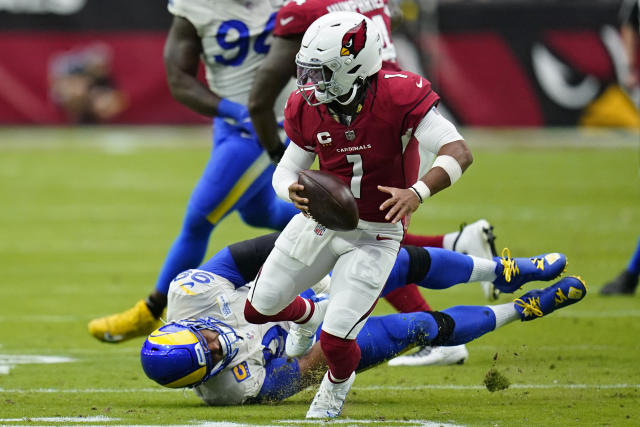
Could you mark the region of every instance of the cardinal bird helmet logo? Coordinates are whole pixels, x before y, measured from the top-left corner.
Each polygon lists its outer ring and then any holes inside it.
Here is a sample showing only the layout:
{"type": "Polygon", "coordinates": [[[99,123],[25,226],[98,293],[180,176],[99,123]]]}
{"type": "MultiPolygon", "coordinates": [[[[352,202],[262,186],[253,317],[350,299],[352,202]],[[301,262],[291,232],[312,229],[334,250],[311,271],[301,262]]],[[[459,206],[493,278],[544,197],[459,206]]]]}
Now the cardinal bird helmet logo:
{"type": "Polygon", "coordinates": [[[340,53],[340,56],[347,56],[351,55],[355,58],[365,45],[366,41],[367,25],[366,21],[363,19],[360,23],[346,32],[342,40],[342,45],[340,53]]]}

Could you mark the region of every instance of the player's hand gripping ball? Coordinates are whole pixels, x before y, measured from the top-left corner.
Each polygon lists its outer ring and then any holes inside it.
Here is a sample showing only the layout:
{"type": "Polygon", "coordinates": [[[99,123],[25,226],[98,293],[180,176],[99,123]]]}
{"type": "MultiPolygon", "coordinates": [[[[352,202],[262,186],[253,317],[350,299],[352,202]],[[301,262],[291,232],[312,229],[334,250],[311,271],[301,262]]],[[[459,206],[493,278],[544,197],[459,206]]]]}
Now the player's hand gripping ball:
{"type": "Polygon", "coordinates": [[[327,172],[316,170],[304,170],[299,173],[298,183],[304,186],[304,190],[300,191],[299,195],[308,199],[309,213],[314,220],[325,227],[338,231],[348,231],[356,228],[359,218],[358,208],[354,197],[348,186],[341,180],[335,176],[327,172]]]}

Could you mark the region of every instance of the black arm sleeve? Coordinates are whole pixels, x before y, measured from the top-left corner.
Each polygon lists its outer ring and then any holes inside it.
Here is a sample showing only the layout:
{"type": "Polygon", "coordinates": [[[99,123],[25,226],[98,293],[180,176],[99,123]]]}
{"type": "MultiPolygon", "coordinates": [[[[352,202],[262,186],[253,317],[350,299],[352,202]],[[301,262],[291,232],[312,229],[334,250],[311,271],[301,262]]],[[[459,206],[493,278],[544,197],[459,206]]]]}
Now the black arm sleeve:
{"type": "Polygon", "coordinates": [[[273,233],[266,235],[236,243],[228,246],[231,255],[245,281],[248,282],[254,280],[259,270],[264,263],[267,257],[273,248],[279,233],[273,233]]]}

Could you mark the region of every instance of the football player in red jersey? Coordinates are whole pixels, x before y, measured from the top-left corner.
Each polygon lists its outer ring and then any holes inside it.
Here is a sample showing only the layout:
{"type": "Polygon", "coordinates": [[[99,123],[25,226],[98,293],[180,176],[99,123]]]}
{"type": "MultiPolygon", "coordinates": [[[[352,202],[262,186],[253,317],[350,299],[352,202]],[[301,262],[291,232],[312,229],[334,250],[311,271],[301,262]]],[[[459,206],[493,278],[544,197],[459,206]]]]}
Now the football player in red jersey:
{"type": "Polygon", "coordinates": [[[287,320],[297,323],[287,338],[286,351],[290,357],[300,356],[309,348],[315,329],[323,321],[320,343],[329,368],[307,414],[307,418],[325,418],[338,416],[353,381],[361,353],[355,338],[372,310],[392,267],[405,231],[402,223],[428,198],[457,181],[472,161],[472,155],[454,126],[437,112],[438,95],[432,90],[428,81],[410,72],[381,70],[383,38],[373,21],[356,12],[334,12],[317,19],[305,32],[296,60],[299,90],[290,95],[285,112],[284,128],[291,141],[273,175],[274,189],[279,196],[294,203],[302,212],[294,217],[282,232],[256,280],[245,305],[245,318],[252,323],[287,320]],[[342,232],[327,229],[306,215],[308,200],[297,195],[304,188],[296,182],[298,173],[312,165],[317,155],[321,170],[332,173],[349,185],[358,205],[360,220],[356,229],[342,232]],[[321,305],[297,295],[333,269],[329,303],[321,305]],[[426,172],[420,170],[420,156],[427,151],[438,157],[426,172]]]}
{"type": "MultiPolygon", "coordinates": [[[[275,102],[281,91],[295,74],[295,57],[299,49],[303,33],[314,20],[328,13],[345,10],[359,12],[370,18],[376,25],[382,36],[382,69],[399,70],[396,60],[396,52],[391,35],[392,16],[397,15],[386,0],[369,1],[321,0],[305,0],[304,2],[290,1],[281,8],[276,16],[270,50],[256,74],[248,105],[253,125],[259,140],[275,163],[279,161],[285,149],[281,138],[274,108],[275,102]]],[[[486,258],[496,256],[492,226],[485,220],[480,220],[463,227],[458,231],[442,235],[428,236],[405,234],[403,243],[411,245],[439,247],[486,258]]],[[[462,363],[468,356],[468,351],[464,345],[450,347],[438,348],[428,346],[420,348],[417,352],[391,360],[390,365],[425,365],[462,363]]],[[[388,294],[385,298],[395,309],[401,312],[428,311],[430,307],[415,285],[410,285],[388,294]]],[[[500,292],[489,282],[480,283],[488,300],[495,300],[500,292]]],[[[427,156],[424,161],[428,163],[433,158],[427,156]]]]}

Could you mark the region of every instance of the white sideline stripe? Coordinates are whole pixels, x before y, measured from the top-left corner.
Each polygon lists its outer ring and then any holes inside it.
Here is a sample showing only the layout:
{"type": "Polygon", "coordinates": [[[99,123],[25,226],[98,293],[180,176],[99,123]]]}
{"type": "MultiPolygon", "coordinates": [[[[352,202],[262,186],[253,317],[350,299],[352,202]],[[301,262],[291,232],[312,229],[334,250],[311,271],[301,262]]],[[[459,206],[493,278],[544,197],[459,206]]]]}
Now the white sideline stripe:
{"type": "Polygon", "coordinates": [[[0,365],[30,364],[48,364],[67,363],[75,361],[75,359],[69,357],[61,356],[52,356],[30,355],[16,355],[0,354],[0,365]]]}
{"type": "Polygon", "coordinates": [[[119,421],[121,418],[112,418],[104,416],[94,416],[90,417],[40,417],[18,418],[12,418],[0,419],[0,422],[23,422],[27,421],[31,423],[32,422],[57,422],[64,423],[62,422],[83,423],[94,423],[114,421],[119,421]]]}
{"type": "MultiPolygon", "coordinates": [[[[555,384],[511,384],[508,388],[521,389],[606,389],[617,389],[640,388],[640,384],[555,384]]],[[[373,390],[406,391],[413,390],[475,390],[484,389],[486,386],[476,385],[448,385],[429,385],[407,386],[371,386],[353,387],[354,390],[368,391],[373,390]]]]}
{"type": "MultiPolygon", "coordinates": [[[[131,389],[109,388],[83,389],[67,389],[49,388],[23,389],[19,388],[11,389],[0,388],[0,393],[184,393],[183,389],[155,388],[139,388],[131,389]]],[[[624,383],[620,384],[511,384],[508,388],[521,389],[619,389],[640,388],[640,384],[629,384],[624,383]]],[[[484,389],[485,387],[481,385],[476,385],[434,384],[432,385],[400,386],[355,386],[352,390],[367,391],[379,390],[398,391],[423,390],[473,390],[484,389]]]]}
{"type": "Polygon", "coordinates": [[[15,365],[30,364],[53,364],[74,362],[76,360],[70,357],[60,356],[25,355],[14,355],[0,354],[0,375],[7,375],[15,365]]]}
{"type": "MultiPolygon", "coordinates": [[[[384,423],[404,424],[412,426],[429,427],[462,427],[458,424],[455,424],[436,422],[425,420],[397,420],[385,419],[384,423]]],[[[347,424],[351,425],[370,424],[381,424],[380,420],[353,419],[346,418],[342,419],[334,419],[323,422],[331,425],[338,424],[347,424]]],[[[317,425],[320,420],[297,420],[278,420],[279,423],[283,423],[286,425],[297,424],[301,425],[310,424],[317,425]]]]}
{"type": "MultiPolygon", "coordinates": [[[[14,418],[0,419],[0,422],[24,422],[28,421],[30,426],[39,427],[35,422],[64,423],[102,423],[106,422],[119,421],[119,418],[110,418],[102,416],[97,416],[93,417],[52,417],[30,418],[14,418]]],[[[195,422],[190,424],[162,424],[166,427],[250,427],[254,424],[237,423],[228,421],[204,421],[199,423],[195,422]]],[[[418,427],[462,427],[457,424],[442,423],[425,420],[384,420],[390,423],[408,425],[418,427]]],[[[348,424],[352,425],[367,424],[379,424],[381,420],[365,419],[346,419],[331,420],[329,424],[348,424]]],[[[317,425],[319,420],[277,420],[275,425],[262,425],[262,427],[280,427],[283,425],[288,425],[297,424],[301,425],[310,424],[317,425]]],[[[136,427],[150,427],[156,425],[136,425],[136,427]]]]}
{"type": "Polygon", "coordinates": [[[26,389],[6,389],[0,387],[0,393],[145,393],[183,393],[185,390],[178,388],[174,389],[164,388],[148,388],[126,389],[111,388],[91,389],[66,389],[48,388],[26,389]]]}

